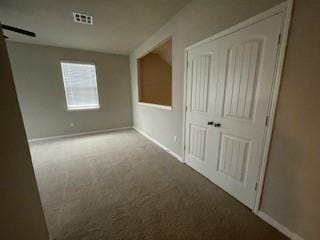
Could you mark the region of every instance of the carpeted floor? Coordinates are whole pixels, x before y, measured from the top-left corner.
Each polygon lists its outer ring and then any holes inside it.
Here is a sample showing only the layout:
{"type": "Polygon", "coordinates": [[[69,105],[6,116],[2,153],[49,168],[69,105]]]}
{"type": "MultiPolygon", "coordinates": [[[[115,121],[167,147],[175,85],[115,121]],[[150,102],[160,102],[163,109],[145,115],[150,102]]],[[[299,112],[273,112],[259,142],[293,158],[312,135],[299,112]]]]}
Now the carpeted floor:
{"type": "Polygon", "coordinates": [[[51,238],[58,240],[100,240],[104,239],[119,240],[124,239],[129,240],[134,239],[138,240],[149,239],[187,240],[191,239],[210,240],[230,239],[234,240],[249,239],[264,239],[268,240],[287,239],[280,233],[254,215],[251,211],[209,181],[187,166],[181,163],[166,152],[133,130],[117,132],[36,143],[31,144],[31,151],[41,198],[51,238]]]}

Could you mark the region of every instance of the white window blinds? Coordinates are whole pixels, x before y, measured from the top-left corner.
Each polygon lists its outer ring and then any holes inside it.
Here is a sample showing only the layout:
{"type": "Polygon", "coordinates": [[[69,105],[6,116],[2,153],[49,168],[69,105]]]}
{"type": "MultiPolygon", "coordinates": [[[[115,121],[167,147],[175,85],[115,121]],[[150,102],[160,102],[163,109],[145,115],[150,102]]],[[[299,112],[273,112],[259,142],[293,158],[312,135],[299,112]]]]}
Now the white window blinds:
{"type": "Polygon", "coordinates": [[[65,91],[68,110],[72,110],[91,109],[99,108],[99,102],[97,86],[96,73],[95,64],[70,63],[66,62],[62,62],[61,65],[63,77],[65,91]]]}

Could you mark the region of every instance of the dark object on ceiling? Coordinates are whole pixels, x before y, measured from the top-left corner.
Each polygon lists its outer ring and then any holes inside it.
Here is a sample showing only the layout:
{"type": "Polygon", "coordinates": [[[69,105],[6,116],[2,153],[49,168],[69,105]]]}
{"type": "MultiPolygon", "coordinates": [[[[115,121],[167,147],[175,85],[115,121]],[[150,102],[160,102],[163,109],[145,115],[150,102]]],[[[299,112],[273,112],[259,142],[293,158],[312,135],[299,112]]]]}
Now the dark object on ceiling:
{"type": "MultiPolygon", "coordinates": [[[[32,37],[36,37],[36,34],[33,32],[29,31],[19,28],[7,25],[2,24],[2,29],[15,32],[18,33],[32,37]]],[[[7,38],[9,37],[5,36],[3,37],[7,38]]]]}

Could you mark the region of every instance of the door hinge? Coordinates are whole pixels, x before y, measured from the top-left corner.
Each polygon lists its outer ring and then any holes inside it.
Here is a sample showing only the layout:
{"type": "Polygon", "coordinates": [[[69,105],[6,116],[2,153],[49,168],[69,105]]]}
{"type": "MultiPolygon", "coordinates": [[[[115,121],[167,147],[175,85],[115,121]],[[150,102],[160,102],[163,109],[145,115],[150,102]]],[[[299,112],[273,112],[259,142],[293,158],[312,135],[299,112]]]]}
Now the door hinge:
{"type": "Polygon", "coordinates": [[[184,145],[184,150],[186,150],[186,145],[184,145]]]}
{"type": "Polygon", "coordinates": [[[256,182],[255,185],[255,191],[257,191],[258,186],[258,182],[256,182]]]}
{"type": "Polygon", "coordinates": [[[185,109],[186,113],[187,112],[187,108],[188,108],[186,104],[185,109]]]}
{"type": "Polygon", "coordinates": [[[265,125],[266,126],[268,126],[269,118],[269,116],[266,116],[265,125]]]}
{"type": "Polygon", "coordinates": [[[281,32],[278,37],[278,45],[280,45],[281,41],[281,36],[282,38],[281,32]]]}

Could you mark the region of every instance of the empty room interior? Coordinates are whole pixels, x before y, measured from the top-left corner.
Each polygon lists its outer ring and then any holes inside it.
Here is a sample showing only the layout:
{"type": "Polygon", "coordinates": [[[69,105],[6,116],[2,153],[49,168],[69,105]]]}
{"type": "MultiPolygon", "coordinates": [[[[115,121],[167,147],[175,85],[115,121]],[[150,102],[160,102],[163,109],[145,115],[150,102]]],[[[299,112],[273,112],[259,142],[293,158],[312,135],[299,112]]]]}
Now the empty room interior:
{"type": "Polygon", "coordinates": [[[320,240],[320,158],[320,27],[320,0],[95,0],[91,1],[33,0],[0,0],[0,53],[1,99],[0,240],[163,240],[286,240],[320,240]]]}

